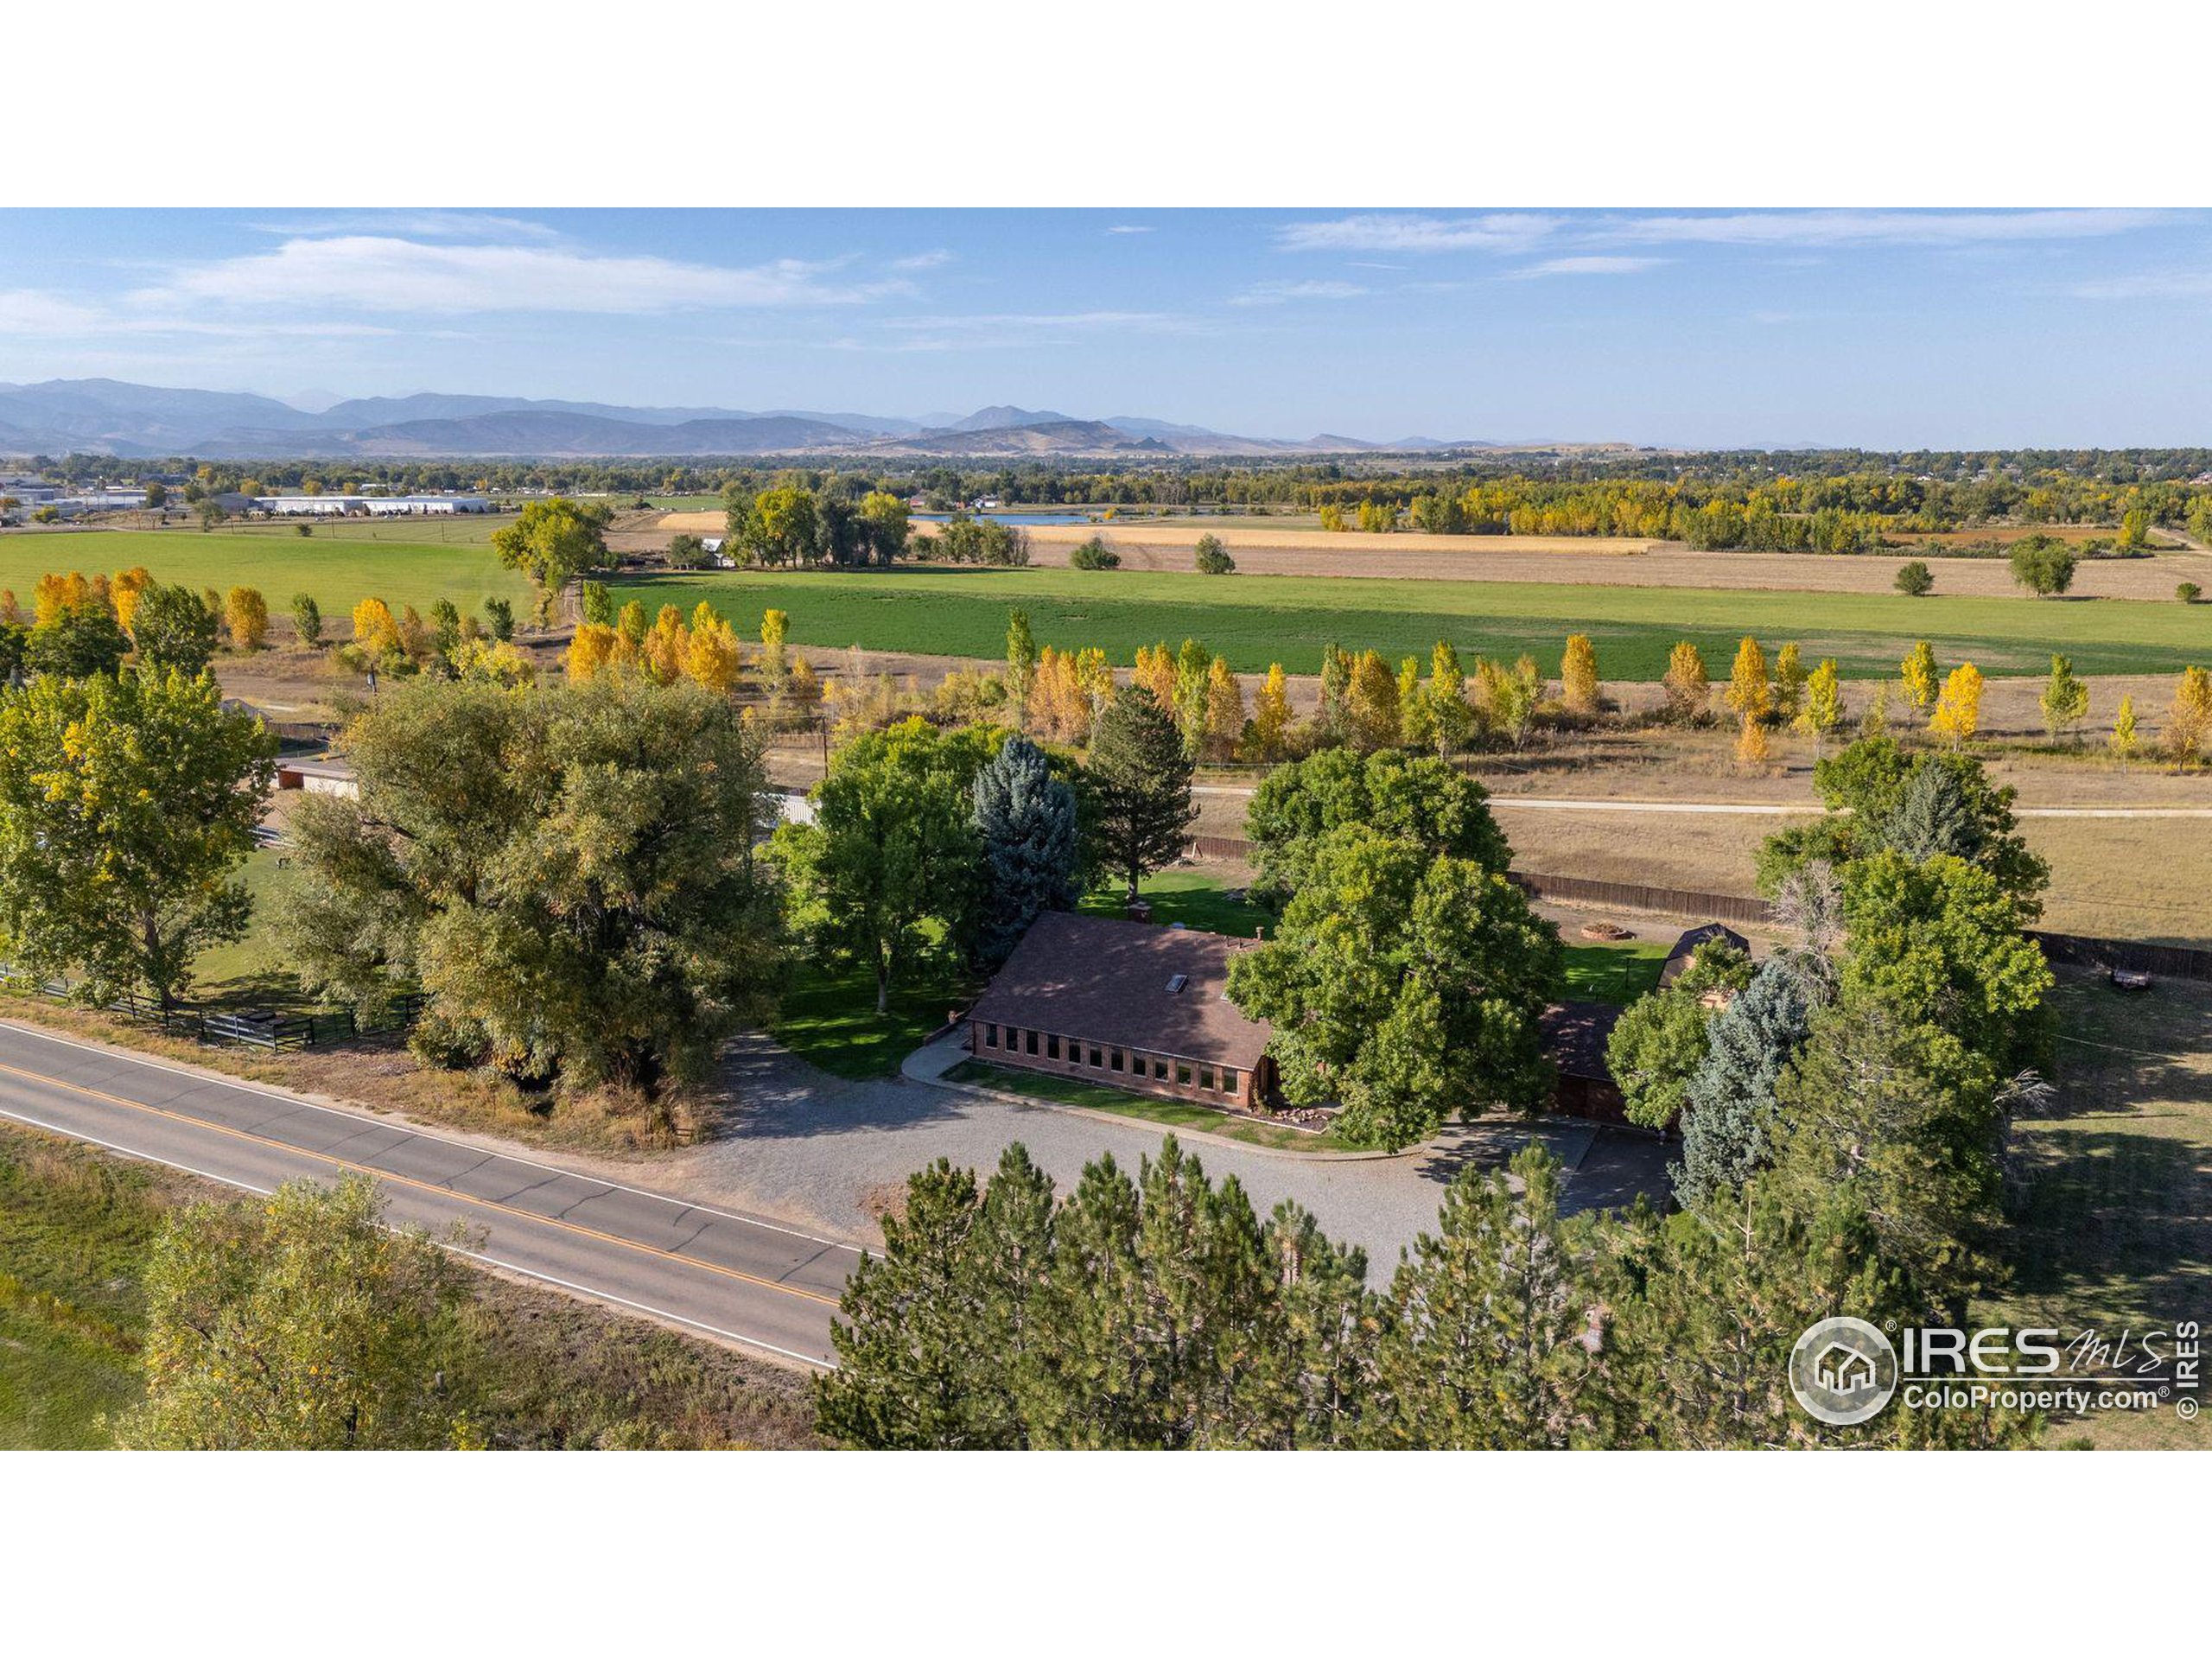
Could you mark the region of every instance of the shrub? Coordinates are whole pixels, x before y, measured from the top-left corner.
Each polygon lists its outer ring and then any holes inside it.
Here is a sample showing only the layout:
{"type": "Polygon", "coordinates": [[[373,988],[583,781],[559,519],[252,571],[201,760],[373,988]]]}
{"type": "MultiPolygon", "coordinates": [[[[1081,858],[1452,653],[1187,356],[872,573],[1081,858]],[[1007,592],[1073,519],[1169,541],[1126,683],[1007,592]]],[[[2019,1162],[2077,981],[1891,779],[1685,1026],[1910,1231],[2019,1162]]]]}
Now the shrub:
{"type": "Polygon", "coordinates": [[[1211,575],[1230,575],[1236,569],[1235,563],[1218,537],[1208,532],[1199,538],[1195,549],[1194,567],[1198,573],[1211,575]]]}
{"type": "Polygon", "coordinates": [[[1925,562],[1916,560],[1908,563],[1899,568],[1894,580],[1894,587],[1898,593],[1910,596],[1923,596],[1932,591],[1936,582],[1931,569],[1925,562]]]}
{"type": "Polygon", "coordinates": [[[2185,581],[2177,584],[2175,592],[2176,600],[2183,604],[2192,604],[2197,602],[2203,590],[2197,582],[2185,581]]]}
{"type": "Polygon", "coordinates": [[[1101,538],[1094,537],[1074,548],[1070,556],[1070,563],[1072,568],[1083,570],[1102,570],[1117,569],[1121,563],[1118,556],[1105,545],[1101,538]]]}

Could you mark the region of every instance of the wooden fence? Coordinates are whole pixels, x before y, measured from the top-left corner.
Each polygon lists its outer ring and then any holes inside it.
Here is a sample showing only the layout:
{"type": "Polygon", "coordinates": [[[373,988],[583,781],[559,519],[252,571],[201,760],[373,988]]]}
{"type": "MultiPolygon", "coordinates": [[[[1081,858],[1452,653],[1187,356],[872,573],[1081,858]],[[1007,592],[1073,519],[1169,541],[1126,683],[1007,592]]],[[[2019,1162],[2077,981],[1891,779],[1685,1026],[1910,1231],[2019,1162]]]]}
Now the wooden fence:
{"type": "MultiPolygon", "coordinates": [[[[283,1052],[324,1047],[411,1027],[424,1002],[422,994],[411,992],[397,995],[384,1018],[364,1023],[351,1009],[296,1011],[231,1009],[185,1002],[168,1008],[133,993],[100,1005],[100,1009],[165,1034],[209,1044],[230,1044],[283,1052]]],[[[0,988],[60,1002],[70,999],[73,989],[59,979],[36,982],[11,969],[0,967],[0,988]]]]}
{"type": "MultiPolygon", "coordinates": [[[[1770,906],[1759,898],[1513,870],[1508,877],[1535,898],[1647,912],[1679,918],[1759,925],[1771,920],[1770,906]]],[[[2095,938],[2031,930],[2028,934],[2052,961],[2104,969],[2115,968],[2212,983],[2212,950],[2183,945],[2095,938]]],[[[1249,861],[1251,843],[1242,838],[1201,836],[1190,839],[1191,856],[1249,861]]]]}

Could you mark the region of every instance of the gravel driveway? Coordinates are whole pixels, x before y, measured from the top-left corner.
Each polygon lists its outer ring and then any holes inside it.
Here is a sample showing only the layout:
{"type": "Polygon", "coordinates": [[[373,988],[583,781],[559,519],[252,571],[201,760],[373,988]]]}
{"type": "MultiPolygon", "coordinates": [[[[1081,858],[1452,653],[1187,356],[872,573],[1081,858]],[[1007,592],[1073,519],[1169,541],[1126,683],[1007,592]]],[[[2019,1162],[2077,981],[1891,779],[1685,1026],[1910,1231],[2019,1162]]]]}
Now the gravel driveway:
{"type": "MultiPolygon", "coordinates": [[[[824,1075],[760,1037],[746,1037],[733,1048],[728,1065],[731,1107],[719,1138],[655,1160],[646,1180],[654,1187],[868,1243],[880,1240],[874,1215],[912,1172],[941,1156],[988,1173],[1008,1143],[1019,1141],[1065,1191],[1088,1162],[1108,1152],[1131,1171],[1160,1145],[1160,1131],[944,1090],[904,1078],[852,1082],[824,1075]]],[[[1503,1122],[1452,1128],[1430,1147],[1396,1159],[1325,1162],[1212,1143],[1185,1143],[1213,1178],[1235,1174],[1262,1215],[1287,1197],[1304,1203],[1332,1236],[1366,1247],[1375,1270],[1386,1271],[1420,1230],[1433,1228],[1445,1185],[1464,1166],[1502,1161],[1534,1134],[1573,1166],[1566,1194],[1570,1207],[1626,1203],[1638,1191],[1663,1192],[1667,1150],[1650,1140],[1567,1119],[1531,1126],[1503,1122]]]]}

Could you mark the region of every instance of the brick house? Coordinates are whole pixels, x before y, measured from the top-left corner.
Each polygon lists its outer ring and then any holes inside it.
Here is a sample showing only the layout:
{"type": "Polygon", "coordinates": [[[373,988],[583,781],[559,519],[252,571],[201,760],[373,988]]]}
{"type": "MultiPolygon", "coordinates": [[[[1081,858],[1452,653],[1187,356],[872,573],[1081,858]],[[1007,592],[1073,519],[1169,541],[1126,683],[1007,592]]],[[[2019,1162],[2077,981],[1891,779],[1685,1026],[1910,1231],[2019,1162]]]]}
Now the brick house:
{"type": "Polygon", "coordinates": [[[1275,1068],[1265,1052],[1272,1028],[1242,1014],[1224,995],[1229,963],[1240,943],[1216,934],[1053,911],[1039,916],[969,1014],[967,1047],[978,1059],[1082,1079],[1147,1094],[1245,1110],[1267,1110],[1275,1096],[1275,1068]]]}

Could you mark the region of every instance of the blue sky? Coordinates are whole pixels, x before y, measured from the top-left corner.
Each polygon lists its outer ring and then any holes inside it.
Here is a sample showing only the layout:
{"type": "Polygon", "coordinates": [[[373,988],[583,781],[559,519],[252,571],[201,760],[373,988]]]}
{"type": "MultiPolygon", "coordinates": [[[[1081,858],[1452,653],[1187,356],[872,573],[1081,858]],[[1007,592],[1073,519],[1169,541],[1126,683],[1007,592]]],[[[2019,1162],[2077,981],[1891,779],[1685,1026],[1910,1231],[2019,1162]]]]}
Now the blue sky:
{"type": "Polygon", "coordinates": [[[2098,208],[2030,211],[973,211],[0,212],[0,381],[92,376],[298,397],[468,391],[634,403],[923,415],[1005,402],[1093,417],[1138,414],[1260,435],[1610,440],[1685,445],[1833,443],[1873,447],[2212,443],[2212,214],[2098,208]]]}

